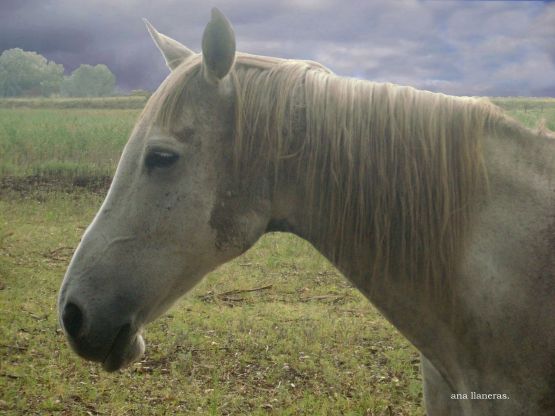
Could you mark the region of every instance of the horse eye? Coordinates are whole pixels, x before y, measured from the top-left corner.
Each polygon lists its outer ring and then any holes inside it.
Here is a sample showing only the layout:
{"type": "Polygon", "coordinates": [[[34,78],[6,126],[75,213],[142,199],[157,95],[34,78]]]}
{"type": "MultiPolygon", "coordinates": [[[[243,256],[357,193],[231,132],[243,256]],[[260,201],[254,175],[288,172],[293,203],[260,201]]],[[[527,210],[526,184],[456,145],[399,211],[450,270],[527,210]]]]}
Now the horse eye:
{"type": "Polygon", "coordinates": [[[150,169],[155,168],[165,168],[169,167],[175,163],[179,159],[179,155],[175,153],[168,151],[157,150],[153,150],[148,153],[146,157],[145,162],[146,167],[150,169]]]}

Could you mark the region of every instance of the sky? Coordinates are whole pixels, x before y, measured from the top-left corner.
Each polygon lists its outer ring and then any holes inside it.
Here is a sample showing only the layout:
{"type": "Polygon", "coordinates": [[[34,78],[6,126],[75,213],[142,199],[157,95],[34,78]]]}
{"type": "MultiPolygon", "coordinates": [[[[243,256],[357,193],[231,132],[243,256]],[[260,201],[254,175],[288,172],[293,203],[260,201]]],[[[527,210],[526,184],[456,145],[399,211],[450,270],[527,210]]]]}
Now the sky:
{"type": "Polygon", "coordinates": [[[235,29],[238,50],[262,55],[317,60],[339,75],[400,84],[456,95],[521,96],[555,96],[555,2],[542,1],[338,0],[83,0],[0,0],[0,51],[17,47],[42,54],[48,59],[63,64],[67,74],[82,64],[105,64],[116,74],[119,90],[145,89],[154,90],[169,73],[157,49],[152,42],[140,18],[145,17],[161,32],[181,42],[195,51],[199,51],[203,29],[210,17],[210,9],[216,5],[227,16],[235,29]]]}

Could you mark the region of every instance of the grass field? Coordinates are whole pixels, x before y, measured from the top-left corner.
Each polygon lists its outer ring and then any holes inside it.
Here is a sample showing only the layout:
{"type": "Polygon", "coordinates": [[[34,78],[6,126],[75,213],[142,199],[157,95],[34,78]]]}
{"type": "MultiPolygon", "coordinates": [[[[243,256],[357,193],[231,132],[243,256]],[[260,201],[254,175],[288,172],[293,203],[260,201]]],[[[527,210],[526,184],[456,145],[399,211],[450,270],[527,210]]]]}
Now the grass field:
{"type": "Polygon", "coordinates": [[[492,98],[491,101],[508,112],[511,116],[530,128],[535,128],[542,124],[550,130],[555,132],[555,98],[532,98],[518,97],[504,98],[492,98]]]}
{"type": "MultiPolygon", "coordinates": [[[[423,415],[418,354],[332,266],[303,241],[286,234],[266,235],[254,248],[241,257],[213,272],[164,317],[149,325],[146,330],[147,353],[142,361],[116,374],[103,373],[97,365],[84,362],[71,353],[56,321],[56,294],[74,247],[103,199],[107,184],[102,178],[110,177],[139,110],[105,109],[0,109],[0,414],[110,415],[185,414],[198,415],[256,414],[295,415],[423,415]]],[[[533,127],[544,116],[550,129],[555,129],[555,106],[547,99],[543,106],[532,100],[516,103],[514,99],[505,103],[513,116],[533,127]]]]}
{"type": "Polygon", "coordinates": [[[17,175],[36,175],[56,177],[62,176],[67,177],[112,175],[122,150],[140,110],[94,109],[10,109],[0,108],[0,176],[17,175]]]}
{"type": "Polygon", "coordinates": [[[78,98],[71,98],[67,97],[51,98],[40,97],[32,98],[0,98],[0,108],[51,108],[66,109],[70,108],[109,109],[142,109],[147,101],[147,97],[143,95],[135,96],[100,97],[78,98]]]}

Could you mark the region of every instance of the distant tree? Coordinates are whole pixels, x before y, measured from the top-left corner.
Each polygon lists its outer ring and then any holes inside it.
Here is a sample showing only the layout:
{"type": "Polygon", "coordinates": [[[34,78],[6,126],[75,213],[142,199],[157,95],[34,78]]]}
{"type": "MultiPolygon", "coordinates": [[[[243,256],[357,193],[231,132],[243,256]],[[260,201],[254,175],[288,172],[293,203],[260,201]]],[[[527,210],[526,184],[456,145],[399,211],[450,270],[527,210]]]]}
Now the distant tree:
{"type": "Polygon", "coordinates": [[[116,80],[115,76],[106,65],[101,64],[94,66],[83,64],[73,71],[70,76],[65,78],[61,86],[61,94],[65,96],[80,97],[96,97],[113,95],[116,80]]]}
{"type": "Polygon", "coordinates": [[[62,65],[48,60],[41,55],[34,52],[25,51],[19,48],[5,50],[0,56],[0,96],[9,97],[27,95],[43,95],[48,96],[59,92],[60,86],[63,80],[63,75],[64,69],[62,65]]]}

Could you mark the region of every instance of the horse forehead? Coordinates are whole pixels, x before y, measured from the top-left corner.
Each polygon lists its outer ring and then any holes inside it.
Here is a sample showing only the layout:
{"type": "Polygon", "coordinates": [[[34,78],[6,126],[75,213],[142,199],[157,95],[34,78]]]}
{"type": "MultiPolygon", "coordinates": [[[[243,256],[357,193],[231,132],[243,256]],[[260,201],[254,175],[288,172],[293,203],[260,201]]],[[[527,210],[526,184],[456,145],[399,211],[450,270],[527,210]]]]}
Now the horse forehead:
{"type": "Polygon", "coordinates": [[[179,116],[173,120],[172,130],[179,131],[197,129],[203,125],[208,128],[212,127],[217,123],[226,121],[222,115],[228,108],[231,103],[228,97],[215,94],[213,91],[208,91],[203,94],[199,92],[196,94],[189,94],[179,111],[179,116]]]}

